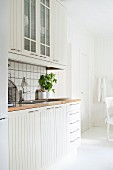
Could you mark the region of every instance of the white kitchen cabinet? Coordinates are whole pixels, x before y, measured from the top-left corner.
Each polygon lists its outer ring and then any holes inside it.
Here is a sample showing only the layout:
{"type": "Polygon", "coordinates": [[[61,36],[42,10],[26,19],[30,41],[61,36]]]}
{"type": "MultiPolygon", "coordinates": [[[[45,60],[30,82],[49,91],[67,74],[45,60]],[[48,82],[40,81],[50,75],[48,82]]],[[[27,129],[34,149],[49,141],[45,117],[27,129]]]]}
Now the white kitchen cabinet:
{"type": "Polygon", "coordinates": [[[39,0],[24,0],[22,4],[22,10],[23,8],[22,15],[22,24],[21,22],[22,28],[22,54],[25,55],[26,55],[33,58],[38,58],[39,54],[39,30],[40,32],[39,23],[39,13],[40,15],[39,6],[39,0]]]}
{"type": "Polygon", "coordinates": [[[10,33],[9,52],[16,54],[20,54],[16,57],[21,58],[23,58],[23,62],[25,57],[28,57],[29,62],[29,58],[43,60],[41,61],[46,61],[52,65],[49,67],[54,67],[59,68],[66,65],[67,51],[67,21],[66,10],[61,4],[61,3],[55,0],[23,0],[25,1],[19,0],[10,0],[10,33]],[[58,64],[55,67],[54,64],[58,64]]]}
{"type": "Polygon", "coordinates": [[[20,54],[21,54],[22,50],[22,45],[21,47],[22,41],[22,0],[10,0],[9,19],[9,26],[10,24],[9,29],[9,52],[20,54]]]}
{"type": "Polygon", "coordinates": [[[8,117],[9,123],[9,170],[25,170],[40,169],[40,108],[39,110],[35,109],[31,109],[27,110],[21,111],[16,111],[9,113],[8,117]]]}
{"type": "Polygon", "coordinates": [[[66,10],[63,5],[59,2],[58,1],[54,1],[53,3],[52,10],[52,19],[51,17],[52,25],[52,29],[51,27],[52,35],[52,52],[53,62],[63,65],[66,65],[67,63],[67,19],[66,10]]]}
{"type": "Polygon", "coordinates": [[[54,0],[40,0],[40,57],[49,61],[51,61],[51,7],[54,0]]]}
{"type": "Polygon", "coordinates": [[[80,103],[78,102],[72,102],[74,103],[62,104],[53,106],[49,106],[40,108],[36,108],[18,111],[9,112],[8,114],[9,130],[9,170],[42,170],[46,169],[64,156],[69,152],[76,150],[78,146],[80,143],[80,137],[81,139],[80,133],[81,129],[80,128],[80,103]]]}
{"type": "Polygon", "coordinates": [[[66,152],[66,105],[58,105],[56,106],[55,107],[55,123],[56,139],[56,159],[59,159],[63,157],[64,154],[65,156],[66,152]]]}
{"type": "Polygon", "coordinates": [[[67,104],[67,151],[69,152],[75,150],[75,148],[76,148],[80,145],[81,137],[81,125],[80,121],[81,123],[80,118],[80,103],[78,102],[74,103],[71,103],[67,104]]]}
{"type": "Polygon", "coordinates": [[[54,107],[48,107],[41,113],[40,117],[41,123],[40,121],[41,125],[41,130],[40,128],[41,132],[41,168],[43,169],[47,168],[47,167],[55,162],[55,122],[54,107]]]}

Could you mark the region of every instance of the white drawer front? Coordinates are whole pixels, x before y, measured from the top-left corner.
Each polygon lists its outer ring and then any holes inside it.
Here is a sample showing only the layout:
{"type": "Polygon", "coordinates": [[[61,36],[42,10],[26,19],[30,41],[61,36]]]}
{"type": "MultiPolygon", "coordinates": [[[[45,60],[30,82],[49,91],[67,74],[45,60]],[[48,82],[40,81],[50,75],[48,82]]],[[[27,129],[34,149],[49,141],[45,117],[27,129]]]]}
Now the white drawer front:
{"type": "Polygon", "coordinates": [[[67,134],[69,135],[68,139],[70,143],[71,143],[80,137],[80,130],[78,129],[74,131],[71,131],[67,134]]]}
{"type": "Polygon", "coordinates": [[[68,143],[68,150],[70,151],[74,151],[76,147],[77,148],[79,145],[80,147],[81,140],[82,139],[78,138],[74,140],[73,141],[68,143]]]}
{"type": "Polygon", "coordinates": [[[80,120],[76,120],[78,121],[68,122],[67,125],[67,131],[70,132],[75,130],[80,129],[80,120]]]}
{"type": "Polygon", "coordinates": [[[76,121],[80,120],[80,115],[79,111],[74,111],[72,112],[68,112],[67,117],[67,121],[71,123],[76,121]]]}
{"type": "Polygon", "coordinates": [[[80,103],[69,103],[67,106],[67,112],[74,111],[80,111],[80,103]]]}

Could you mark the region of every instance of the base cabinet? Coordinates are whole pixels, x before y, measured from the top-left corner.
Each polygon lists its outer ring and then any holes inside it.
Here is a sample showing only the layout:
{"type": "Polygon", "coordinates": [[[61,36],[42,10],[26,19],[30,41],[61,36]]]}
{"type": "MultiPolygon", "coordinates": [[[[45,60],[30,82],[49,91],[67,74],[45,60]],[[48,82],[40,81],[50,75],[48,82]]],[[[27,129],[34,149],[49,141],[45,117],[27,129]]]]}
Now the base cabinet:
{"type": "Polygon", "coordinates": [[[69,152],[76,149],[80,141],[80,103],[70,103],[68,104],[64,104],[46,107],[29,109],[25,110],[10,112],[8,113],[9,135],[9,170],[42,170],[46,169],[51,165],[55,163],[56,161],[60,159],[69,152]]]}
{"type": "Polygon", "coordinates": [[[68,152],[72,151],[80,145],[81,138],[81,134],[80,119],[80,103],[71,103],[67,104],[67,150],[68,152]]]}
{"type": "Polygon", "coordinates": [[[25,170],[40,169],[40,127],[40,110],[26,110],[24,111],[18,111],[14,112],[9,115],[9,170],[25,170]]]}
{"type": "Polygon", "coordinates": [[[55,122],[54,107],[48,107],[42,111],[40,117],[41,127],[40,125],[41,129],[40,128],[41,135],[41,169],[46,169],[47,167],[55,162],[55,122]]]}
{"type": "Polygon", "coordinates": [[[63,157],[64,154],[65,156],[66,152],[66,134],[67,136],[66,131],[66,105],[57,105],[59,106],[55,106],[55,125],[56,137],[55,135],[56,141],[56,160],[58,160],[63,157]]]}

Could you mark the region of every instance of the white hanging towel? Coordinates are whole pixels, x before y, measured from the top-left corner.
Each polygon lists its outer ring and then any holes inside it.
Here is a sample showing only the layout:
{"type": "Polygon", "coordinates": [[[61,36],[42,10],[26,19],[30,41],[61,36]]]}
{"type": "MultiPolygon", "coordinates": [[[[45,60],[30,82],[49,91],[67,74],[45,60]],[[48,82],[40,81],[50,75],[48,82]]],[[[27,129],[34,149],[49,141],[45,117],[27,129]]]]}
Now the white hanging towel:
{"type": "Polygon", "coordinates": [[[97,91],[98,89],[97,94],[98,98],[98,102],[101,102],[101,82],[102,82],[101,78],[98,78],[98,82],[97,91]]]}
{"type": "Polygon", "coordinates": [[[102,102],[105,102],[105,100],[107,96],[106,93],[107,95],[106,90],[106,82],[104,78],[103,78],[101,82],[101,88],[102,98],[101,96],[102,102]]]}
{"type": "Polygon", "coordinates": [[[98,78],[98,102],[105,102],[105,99],[107,95],[106,94],[106,82],[104,78],[98,78]]]}

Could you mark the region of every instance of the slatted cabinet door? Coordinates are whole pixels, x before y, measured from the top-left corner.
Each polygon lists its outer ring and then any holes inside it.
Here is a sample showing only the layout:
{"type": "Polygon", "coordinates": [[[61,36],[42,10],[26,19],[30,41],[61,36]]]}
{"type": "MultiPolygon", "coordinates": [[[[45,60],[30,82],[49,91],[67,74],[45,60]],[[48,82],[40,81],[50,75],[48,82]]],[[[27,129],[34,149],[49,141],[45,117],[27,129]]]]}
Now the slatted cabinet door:
{"type": "Polygon", "coordinates": [[[66,154],[66,105],[58,105],[56,106],[55,107],[55,128],[56,134],[55,132],[56,136],[56,159],[60,159],[64,155],[66,154]]]}
{"type": "Polygon", "coordinates": [[[28,144],[27,140],[28,136],[27,135],[27,112],[25,111],[20,111],[18,112],[13,112],[10,114],[9,115],[8,123],[9,125],[9,170],[26,170],[28,169],[27,164],[27,160],[28,144]]]}
{"type": "Polygon", "coordinates": [[[9,115],[9,168],[10,166],[9,170],[40,170],[40,113],[41,109],[38,110],[34,109],[28,109],[30,110],[11,112],[9,115]]]}
{"type": "Polygon", "coordinates": [[[41,112],[41,127],[40,125],[41,129],[41,167],[42,169],[46,169],[49,166],[54,163],[55,159],[55,126],[54,124],[55,120],[54,111],[54,107],[47,107],[46,109],[41,112]]]}
{"type": "Polygon", "coordinates": [[[28,155],[27,153],[28,156],[27,158],[28,162],[28,170],[33,170],[31,169],[35,170],[35,155],[36,157],[35,152],[35,146],[36,148],[35,143],[35,112],[36,111],[32,110],[28,112],[27,120],[28,126],[27,124],[28,130],[27,128],[28,132],[27,131],[28,135],[28,155]]]}
{"type": "Polygon", "coordinates": [[[9,13],[10,11],[9,18],[9,22],[10,20],[9,25],[10,23],[9,32],[10,30],[9,36],[10,34],[9,43],[9,52],[19,54],[21,54],[22,45],[21,47],[22,41],[21,43],[22,39],[22,0],[10,0],[9,7],[10,5],[9,13]]]}

